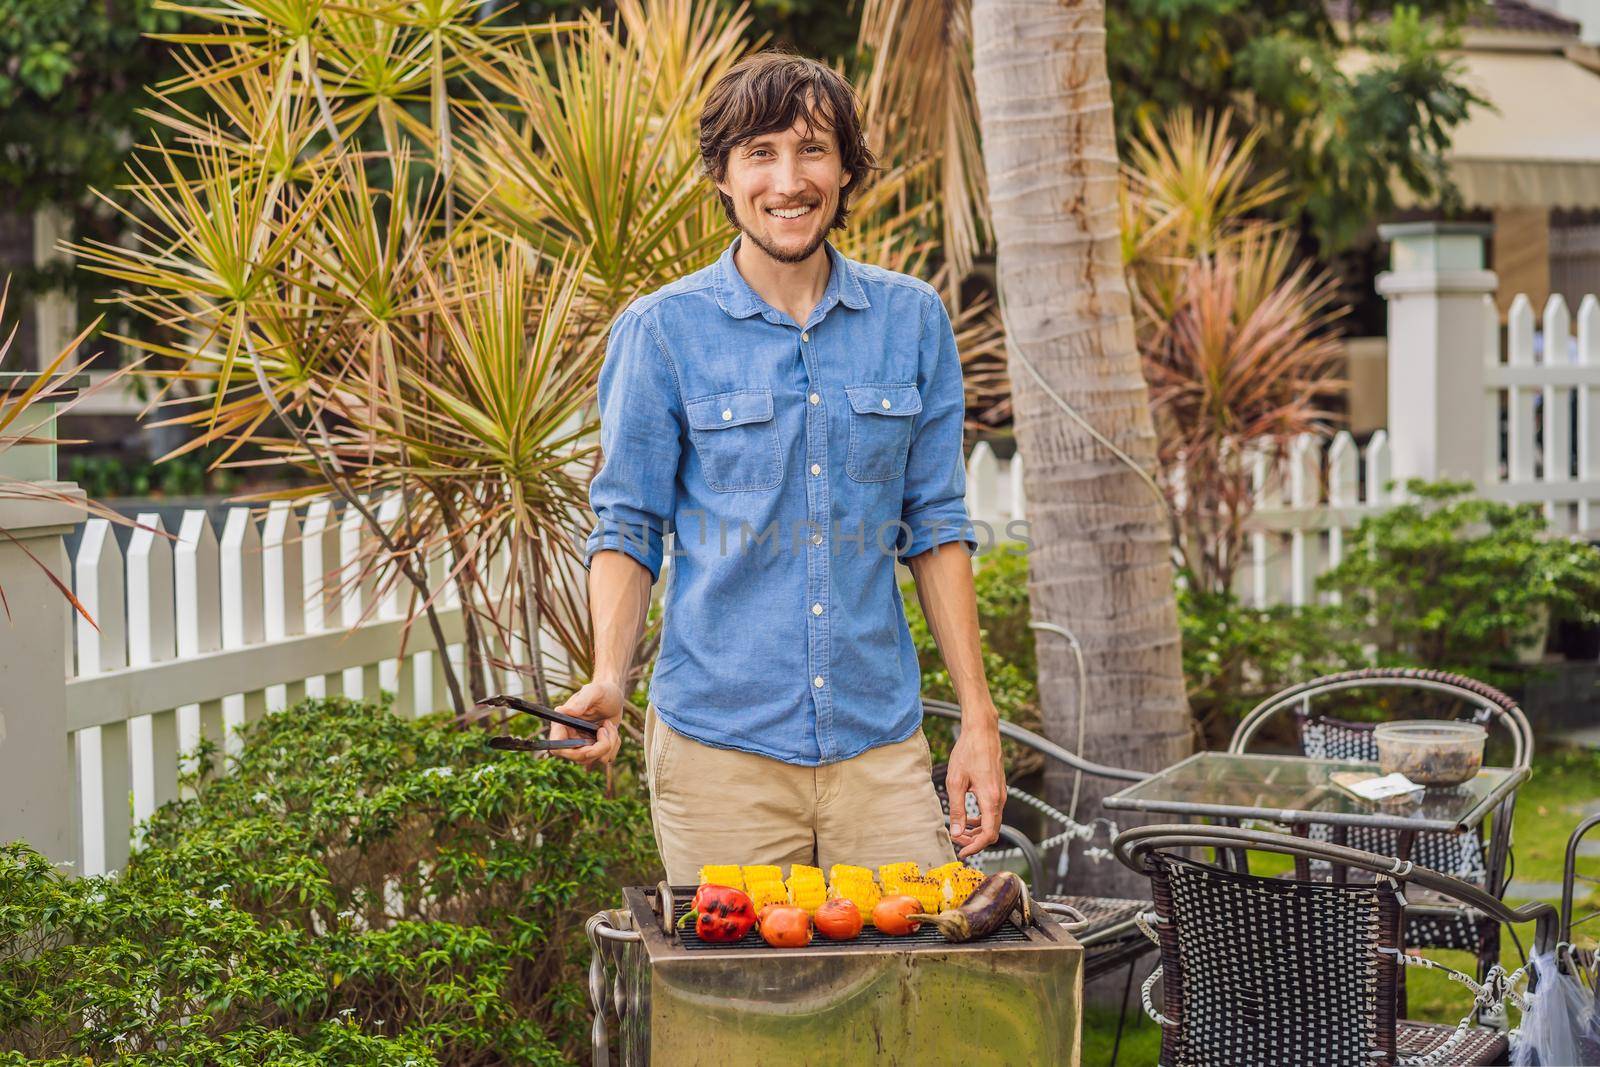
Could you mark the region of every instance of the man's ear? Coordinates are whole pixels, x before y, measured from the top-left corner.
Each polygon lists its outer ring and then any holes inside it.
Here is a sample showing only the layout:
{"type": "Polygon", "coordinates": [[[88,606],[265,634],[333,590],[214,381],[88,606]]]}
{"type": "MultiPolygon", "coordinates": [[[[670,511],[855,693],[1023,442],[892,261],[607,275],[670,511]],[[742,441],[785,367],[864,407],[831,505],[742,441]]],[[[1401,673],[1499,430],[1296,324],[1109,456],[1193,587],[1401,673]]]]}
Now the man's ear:
{"type": "Polygon", "coordinates": [[[841,188],[848,185],[853,178],[853,173],[847,170],[842,172],[841,188]]]}

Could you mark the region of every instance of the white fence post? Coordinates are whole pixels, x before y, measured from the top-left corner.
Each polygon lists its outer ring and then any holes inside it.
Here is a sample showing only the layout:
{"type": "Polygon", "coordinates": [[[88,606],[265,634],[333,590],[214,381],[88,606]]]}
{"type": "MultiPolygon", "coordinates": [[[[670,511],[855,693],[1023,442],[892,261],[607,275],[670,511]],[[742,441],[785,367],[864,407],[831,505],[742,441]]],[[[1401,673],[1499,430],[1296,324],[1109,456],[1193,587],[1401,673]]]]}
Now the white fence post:
{"type": "MultiPolygon", "coordinates": [[[[122,866],[128,855],[132,824],[129,809],[131,774],[127,722],[121,722],[79,731],[74,735],[82,817],[82,870],[85,875],[98,875],[122,866]]],[[[90,618],[75,616],[79,677],[116,670],[126,665],[126,647],[123,556],[109,520],[95,518],[86,523],[75,562],[74,573],[77,597],[90,618]]]]}
{"type": "MultiPolygon", "coordinates": [[[[1587,484],[1600,476],[1600,387],[1585,384],[1577,390],[1578,416],[1578,480],[1587,484]]],[[[1600,368],[1600,300],[1588,293],[1581,301],[1578,313],[1577,342],[1577,363],[1584,368],[1600,368]]],[[[1593,531],[1597,517],[1592,502],[1587,498],[1578,502],[1577,518],[1579,531],[1593,531]]]]}
{"type": "MultiPolygon", "coordinates": [[[[181,520],[178,544],[174,555],[178,658],[190,658],[219,649],[220,643],[219,546],[209,517],[203,509],[187,510],[181,520]]],[[[183,703],[176,710],[180,767],[187,773],[197,768],[197,750],[203,737],[209,736],[220,745],[223,741],[223,722],[221,701],[183,703]]]]}
{"type": "Polygon", "coordinates": [[[1480,485],[1486,473],[1478,468],[1485,453],[1481,435],[1492,430],[1476,414],[1484,409],[1485,371],[1483,364],[1482,301],[1497,288],[1496,274],[1484,268],[1484,240],[1492,228],[1483,224],[1423,222],[1379,226],[1379,236],[1392,243],[1391,270],[1379,275],[1375,287],[1388,301],[1388,367],[1389,427],[1394,476],[1402,481],[1412,478],[1468,477],[1480,485]]]}
{"type": "MultiPolygon", "coordinates": [[[[274,501],[269,507],[262,538],[263,638],[268,641],[279,641],[305,632],[305,585],[302,574],[303,558],[299,524],[293,508],[287,501],[274,501]]],[[[265,690],[265,708],[268,713],[279,712],[297,701],[305,694],[305,682],[298,681],[270,686],[265,690]]]]}
{"type": "MultiPolygon", "coordinates": [[[[319,498],[308,506],[302,533],[302,605],[305,633],[318,633],[333,629],[338,624],[339,540],[339,524],[331,500],[319,498]]],[[[316,675],[306,678],[304,684],[306,695],[313,697],[326,697],[329,693],[327,676],[316,675]]]]}
{"type": "MultiPolygon", "coordinates": [[[[158,514],[151,512],[138,514],[139,528],[133,531],[127,553],[128,667],[146,666],[172,659],[175,653],[174,551],[158,514]]],[[[134,821],[136,829],[153,814],[158,806],[177,797],[178,741],[174,711],[135,716],[128,721],[134,821]]]]}
{"type": "MultiPolygon", "coordinates": [[[[248,507],[234,507],[226,515],[220,548],[222,645],[224,649],[239,649],[261,642],[263,638],[262,546],[256,522],[248,507]]],[[[259,719],[265,712],[265,694],[259,691],[231,695],[223,699],[223,718],[225,726],[224,753],[231,758],[243,748],[239,732],[247,725],[259,719]]]]}

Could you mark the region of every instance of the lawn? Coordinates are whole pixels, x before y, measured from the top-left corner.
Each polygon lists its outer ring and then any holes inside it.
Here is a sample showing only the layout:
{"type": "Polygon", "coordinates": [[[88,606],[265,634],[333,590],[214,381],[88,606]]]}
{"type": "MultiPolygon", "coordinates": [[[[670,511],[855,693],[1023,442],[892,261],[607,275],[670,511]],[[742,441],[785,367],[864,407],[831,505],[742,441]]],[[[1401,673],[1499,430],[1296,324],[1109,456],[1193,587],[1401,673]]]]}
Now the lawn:
{"type": "MultiPolygon", "coordinates": [[[[1547,887],[1560,883],[1567,837],[1576,824],[1600,802],[1600,751],[1565,749],[1534,757],[1533,776],[1520,792],[1514,823],[1514,884],[1507,901],[1516,904],[1535,898],[1559,905],[1559,893],[1531,897],[1516,895],[1516,885],[1542,883],[1547,887]]],[[[1410,970],[1407,975],[1411,1018],[1455,1024],[1467,1010],[1471,1002],[1466,990],[1439,973],[1410,970]]],[[[1117,1063],[1130,1066],[1156,1063],[1159,1051],[1160,1029],[1143,1014],[1135,988],[1117,1063]]],[[[1116,1025],[1115,1009],[1089,1009],[1084,1016],[1083,1064],[1094,1067],[1109,1063],[1116,1025]]],[[[1576,914],[1581,916],[1600,907],[1600,893],[1594,883],[1579,883],[1576,914]]],[[[1467,972],[1473,971],[1471,956],[1462,952],[1428,951],[1427,956],[1467,972]]],[[[1509,971],[1523,964],[1515,938],[1503,938],[1502,961],[1509,971]]],[[[1515,928],[1516,937],[1525,948],[1532,937],[1532,923],[1515,928]]],[[[1595,875],[1600,864],[1591,860],[1579,869],[1595,875]]],[[[1579,941],[1594,941],[1592,931],[1585,940],[1580,927],[1579,941]]],[[[1255,869],[1266,870],[1266,864],[1259,862],[1255,869]]]]}

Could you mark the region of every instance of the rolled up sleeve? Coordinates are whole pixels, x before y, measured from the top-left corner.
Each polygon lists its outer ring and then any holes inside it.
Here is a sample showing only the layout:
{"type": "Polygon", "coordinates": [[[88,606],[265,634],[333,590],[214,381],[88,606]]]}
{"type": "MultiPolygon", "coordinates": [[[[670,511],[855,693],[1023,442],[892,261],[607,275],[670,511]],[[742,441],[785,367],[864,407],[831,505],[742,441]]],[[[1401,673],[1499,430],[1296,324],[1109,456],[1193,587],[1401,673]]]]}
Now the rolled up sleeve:
{"type": "Polygon", "coordinates": [[[961,363],[949,317],[940,298],[930,293],[924,307],[920,337],[919,384],[922,400],[907,462],[901,520],[909,530],[909,541],[899,554],[903,560],[954,540],[967,543],[969,554],[977,552],[976,532],[972,528],[965,503],[965,465],[963,444],[964,392],[961,363]]]}
{"type": "Polygon", "coordinates": [[[658,579],[663,560],[663,537],[674,511],[675,485],[681,450],[682,407],[675,378],[666,356],[640,312],[625,310],[612,325],[598,385],[602,466],[590,485],[589,500],[597,521],[586,542],[583,564],[588,569],[596,552],[609,549],[624,552],[649,570],[653,582],[658,579]]]}

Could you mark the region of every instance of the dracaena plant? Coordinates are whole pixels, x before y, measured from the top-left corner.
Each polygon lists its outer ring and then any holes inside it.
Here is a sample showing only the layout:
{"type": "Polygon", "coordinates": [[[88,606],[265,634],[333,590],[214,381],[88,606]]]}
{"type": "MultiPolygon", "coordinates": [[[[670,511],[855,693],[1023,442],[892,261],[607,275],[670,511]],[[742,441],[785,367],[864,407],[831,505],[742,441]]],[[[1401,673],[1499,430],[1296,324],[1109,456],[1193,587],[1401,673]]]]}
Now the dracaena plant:
{"type": "Polygon", "coordinates": [[[1133,297],[1140,353],[1158,428],[1160,470],[1173,515],[1173,544],[1198,591],[1224,596],[1231,590],[1254,498],[1252,469],[1260,456],[1275,457],[1298,433],[1323,432],[1337,419],[1330,406],[1341,383],[1334,378],[1339,350],[1336,327],[1342,313],[1333,279],[1295,256],[1291,232],[1257,215],[1286,192],[1280,174],[1258,175],[1253,154],[1261,135],[1232,136],[1228,114],[1199,116],[1180,109],[1159,125],[1146,116],[1124,169],[1121,197],[1122,247],[1133,297]]]}
{"type": "MultiPolygon", "coordinates": [[[[552,660],[587,675],[591,643],[579,551],[598,422],[593,397],[607,324],[635,294],[710,263],[734,233],[700,178],[696,120],[710,85],[752,46],[746,16],[702,0],[620,0],[614,17],[502,29],[477,0],[218,0],[174,5],[198,27],[166,39],[179,51],[182,74],[155,89],[152,135],[127,176],[132,241],[75,247],[82,264],[119,282],[118,302],[145,325],[123,341],[150,354],[156,418],[190,432],[179,452],[211,446],[234,464],[244,446],[309,474],[311,486],[255,498],[332,492],[359,512],[370,536],[360,573],[342,580],[402,584],[412,617],[445,642],[438,611],[446,582],[460,590],[467,652],[464,678],[441,662],[456,713],[487,692],[496,671],[521,670],[540,699],[575,679],[546,677],[552,660]]],[[[936,222],[907,192],[927,161],[899,158],[862,188],[842,249],[902,271],[926,272],[936,222]]],[[[957,312],[957,330],[979,351],[997,335],[982,303],[957,312]]]]}

